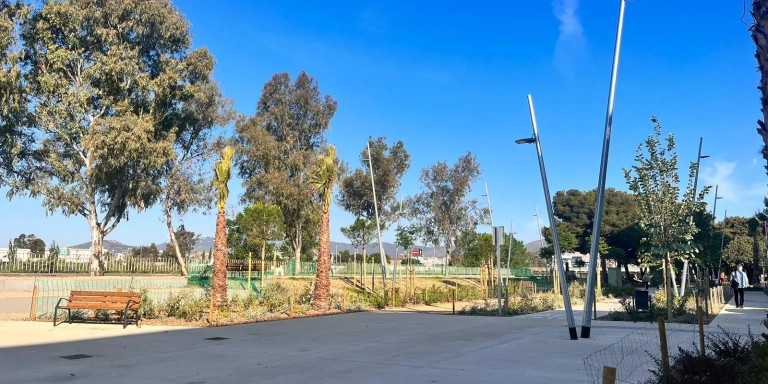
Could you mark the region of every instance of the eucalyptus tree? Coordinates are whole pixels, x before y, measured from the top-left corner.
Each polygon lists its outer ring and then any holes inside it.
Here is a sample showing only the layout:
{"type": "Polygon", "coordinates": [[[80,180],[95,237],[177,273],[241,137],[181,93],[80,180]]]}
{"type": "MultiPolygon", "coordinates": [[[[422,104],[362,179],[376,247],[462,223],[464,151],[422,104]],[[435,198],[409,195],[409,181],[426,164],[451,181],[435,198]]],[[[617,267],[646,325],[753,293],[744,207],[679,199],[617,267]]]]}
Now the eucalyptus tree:
{"type": "Polygon", "coordinates": [[[757,59],[758,69],[761,75],[758,88],[760,91],[761,111],[764,118],[757,120],[757,132],[761,137],[763,144],[761,152],[764,159],[768,164],[768,127],[765,126],[768,121],[768,0],[753,0],[751,13],[753,17],[754,22],[750,29],[751,35],[756,48],[755,58],[757,59]]]}
{"type": "Polygon", "coordinates": [[[363,260],[366,260],[367,252],[366,247],[376,233],[374,200],[370,172],[373,172],[376,196],[382,227],[385,228],[396,219],[397,211],[394,207],[401,184],[401,179],[410,166],[410,156],[402,141],[397,141],[391,147],[387,144],[386,137],[380,137],[374,140],[369,140],[372,171],[369,165],[367,146],[359,153],[359,159],[362,166],[343,177],[340,182],[339,191],[337,199],[339,206],[353,215],[356,220],[347,230],[351,236],[359,238],[362,249],[363,260]]]}
{"type": "MultiPolygon", "coordinates": [[[[181,268],[182,275],[187,276],[186,264],[174,232],[173,215],[182,216],[190,211],[196,212],[209,209],[213,200],[211,183],[205,181],[210,179],[209,163],[214,153],[215,141],[213,129],[228,122],[232,113],[229,101],[223,98],[216,83],[209,77],[196,78],[186,89],[181,99],[181,107],[174,115],[175,138],[172,156],[165,165],[165,174],[163,180],[163,208],[170,244],[181,268]]],[[[213,59],[210,55],[197,55],[194,59],[199,61],[195,65],[212,68],[214,64],[213,59]]]]}
{"type": "MultiPolygon", "coordinates": [[[[168,160],[174,156],[174,141],[184,133],[179,121],[199,85],[208,81],[213,67],[213,60],[205,49],[192,50],[189,22],[169,1],[149,0],[106,1],[102,0],[44,0],[34,5],[15,31],[21,51],[18,55],[3,55],[3,84],[10,83],[11,97],[3,100],[3,131],[15,125],[13,132],[21,132],[26,142],[2,150],[5,159],[13,155],[12,173],[4,181],[10,188],[9,197],[24,195],[40,199],[47,212],[59,211],[67,216],[78,215],[87,219],[91,235],[91,275],[103,275],[102,250],[103,239],[133,210],[141,211],[156,203],[162,194],[162,180],[166,176],[168,160]]],[[[7,26],[9,3],[4,1],[1,24],[7,26]]],[[[4,138],[19,138],[17,133],[4,138]]]]}
{"type": "MultiPolygon", "coordinates": [[[[411,215],[420,228],[420,234],[424,240],[431,241],[436,245],[441,243],[446,247],[446,251],[459,242],[458,239],[462,233],[468,233],[473,232],[478,223],[486,219],[488,213],[479,208],[477,199],[468,198],[472,184],[477,181],[481,173],[479,164],[472,152],[462,155],[452,167],[445,162],[439,162],[422,170],[420,180],[422,184],[422,191],[413,198],[411,204],[411,215]]],[[[446,266],[448,263],[448,252],[446,252],[446,266]]]]}
{"type": "Polygon", "coordinates": [[[303,245],[309,232],[304,228],[317,222],[316,217],[320,215],[319,201],[310,184],[310,176],[315,168],[320,151],[325,145],[325,133],[337,109],[337,102],[329,95],[321,95],[317,81],[306,73],[302,71],[293,83],[287,73],[276,74],[265,84],[256,107],[256,115],[236,123],[239,148],[237,163],[240,177],[244,180],[245,193],[242,200],[249,203],[263,202],[279,206],[284,216],[287,243],[294,254],[295,273],[299,273],[303,245]]]}
{"type": "Polygon", "coordinates": [[[19,42],[18,29],[30,12],[30,8],[19,2],[12,2],[8,0],[0,0],[0,186],[9,178],[17,177],[16,166],[19,160],[25,158],[29,155],[29,147],[33,140],[29,131],[23,129],[29,117],[29,107],[23,83],[23,74],[21,58],[23,53],[19,48],[19,42]]]}
{"type": "Polygon", "coordinates": [[[671,298],[672,286],[675,285],[673,265],[674,260],[692,259],[699,248],[690,241],[698,230],[691,219],[692,212],[704,209],[705,205],[702,201],[709,189],[705,186],[695,197],[693,187],[696,163],[690,164],[688,183],[684,193],[680,193],[680,184],[674,138],[672,133],[662,140],[662,128],[655,115],[652,119],[655,131],[638,147],[634,165],[629,169],[624,169],[625,178],[638,203],[640,218],[640,223],[645,235],[643,245],[646,264],[663,264],[665,273],[665,285],[667,293],[667,304],[668,318],[671,318],[672,302],[671,298]]]}

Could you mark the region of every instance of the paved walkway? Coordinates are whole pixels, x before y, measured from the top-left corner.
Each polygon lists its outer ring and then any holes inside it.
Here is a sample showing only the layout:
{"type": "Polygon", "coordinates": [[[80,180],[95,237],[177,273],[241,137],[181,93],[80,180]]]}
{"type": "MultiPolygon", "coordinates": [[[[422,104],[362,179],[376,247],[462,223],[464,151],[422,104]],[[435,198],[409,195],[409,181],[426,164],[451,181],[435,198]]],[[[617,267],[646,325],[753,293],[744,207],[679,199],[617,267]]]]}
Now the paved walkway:
{"type": "MultiPolygon", "coordinates": [[[[479,383],[521,382],[526,383],[586,383],[583,357],[621,339],[629,333],[649,324],[593,321],[592,338],[570,341],[563,311],[557,310],[510,318],[455,316],[406,312],[380,311],[213,328],[190,328],[145,326],[141,328],[94,324],[63,324],[54,328],[50,323],[32,322],[0,322],[0,383],[41,383],[64,382],[101,383],[176,383],[183,384],[260,382],[265,383],[479,383]],[[80,359],[61,358],[79,355],[80,359]]],[[[744,310],[726,309],[722,324],[735,327],[754,322],[753,327],[758,327],[768,305],[768,297],[758,292],[748,292],[744,310]]],[[[579,326],[581,307],[576,307],[577,320],[579,326]]]]}

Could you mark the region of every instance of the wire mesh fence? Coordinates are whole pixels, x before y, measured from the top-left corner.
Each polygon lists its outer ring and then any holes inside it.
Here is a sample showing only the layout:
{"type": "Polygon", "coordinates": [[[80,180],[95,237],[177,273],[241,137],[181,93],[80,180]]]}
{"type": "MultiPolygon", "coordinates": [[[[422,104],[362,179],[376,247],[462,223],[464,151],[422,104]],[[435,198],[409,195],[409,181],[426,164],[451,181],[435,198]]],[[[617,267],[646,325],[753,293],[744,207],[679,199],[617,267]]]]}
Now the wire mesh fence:
{"type": "MultiPolygon", "coordinates": [[[[655,383],[654,371],[659,371],[662,348],[659,326],[658,322],[636,323],[625,323],[613,322],[609,327],[628,327],[635,328],[616,342],[591,354],[583,359],[588,382],[597,384],[602,382],[603,366],[616,367],[616,383],[628,384],[647,383],[655,383]]],[[[709,351],[709,344],[713,338],[722,336],[726,333],[744,338],[752,336],[753,330],[764,329],[761,322],[764,317],[764,306],[763,291],[756,292],[760,297],[752,296],[755,307],[749,309],[749,296],[744,303],[752,313],[748,314],[742,309],[735,309],[732,300],[733,294],[730,287],[714,287],[709,290],[712,312],[717,315],[709,324],[703,326],[705,348],[709,351]]],[[[664,326],[668,353],[672,362],[680,350],[684,350],[698,353],[701,347],[699,324],[666,323],[664,326]]]]}
{"type": "MultiPolygon", "coordinates": [[[[79,290],[86,291],[139,291],[146,290],[146,294],[152,299],[158,301],[163,301],[172,294],[188,288],[186,279],[176,278],[159,278],[125,277],[123,278],[94,278],[80,279],[60,278],[37,278],[34,283],[37,288],[37,296],[34,304],[34,313],[36,318],[51,318],[58,299],[68,297],[71,291],[79,290]]],[[[199,294],[204,294],[205,290],[197,289],[199,294]]]]}

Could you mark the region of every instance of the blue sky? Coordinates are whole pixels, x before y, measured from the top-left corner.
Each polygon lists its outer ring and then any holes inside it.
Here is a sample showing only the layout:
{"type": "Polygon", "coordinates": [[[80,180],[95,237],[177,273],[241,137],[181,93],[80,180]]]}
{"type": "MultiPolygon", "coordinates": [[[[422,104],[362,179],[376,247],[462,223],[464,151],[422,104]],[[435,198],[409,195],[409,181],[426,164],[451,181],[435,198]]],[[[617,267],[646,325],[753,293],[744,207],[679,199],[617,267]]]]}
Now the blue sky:
{"type": "MultiPolygon", "coordinates": [[[[190,21],[195,47],[207,47],[218,60],[214,75],[239,112],[252,115],[263,85],[276,72],[289,72],[293,78],[303,69],[318,80],[322,92],[332,95],[340,105],[326,138],[338,147],[338,156],[354,166],[368,136],[403,140],[412,157],[412,166],[402,181],[403,197],[418,193],[420,170],[440,160],[451,163],[468,150],[477,156],[484,172],[470,195],[484,201],[484,183],[488,183],[495,224],[507,227],[513,222],[517,237],[527,242],[538,238],[533,206],[538,206],[543,226],[547,223],[534,146],[515,146],[514,140],[532,134],[525,95],[533,94],[551,191],[574,189],[588,190],[596,188],[619,1],[512,1],[480,6],[475,2],[267,2],[263,1],[217,2],[191,0],[174,2],[190,21]]],[[[684,175],[689,161],[695,160],[700,136],[705,139],[699,186],[719,184],[718,215],[750,215],[761,208],[766,191],[766,178],[755,121],[760,117],[757,65],[741,2],[711,2],[697,8],[683,2],[631,0],[627,4],[606,186],[626,190],[622,169],[632,166],[636,147],[652,132],[651,115],[658,115],[666,133],[674,133],[684,175]]],[[[67,246],[90,240],[87,223],[82,217],[47,216],[36,200],[16,199],[1,205],[0,242],[26,232],[67,246]]],[[[158,207],[139,213],[134,213],[107,238],[132,245],[166,242],[167,234],[158,207]]],[[[187,228],[204,235],[214,234],[215,216],[196,214],[182,218],[187,228]]],[[[332,241],[345,241],[338,228],[350,224],[353,218],[336,206],[331,217],[332,241]]],[[[242,191],[239,179],[232,182],[230,204],[235,205],[242,191]]],[[[392,241],[392,232],[387,231],[383,240],[392,241]]]]}

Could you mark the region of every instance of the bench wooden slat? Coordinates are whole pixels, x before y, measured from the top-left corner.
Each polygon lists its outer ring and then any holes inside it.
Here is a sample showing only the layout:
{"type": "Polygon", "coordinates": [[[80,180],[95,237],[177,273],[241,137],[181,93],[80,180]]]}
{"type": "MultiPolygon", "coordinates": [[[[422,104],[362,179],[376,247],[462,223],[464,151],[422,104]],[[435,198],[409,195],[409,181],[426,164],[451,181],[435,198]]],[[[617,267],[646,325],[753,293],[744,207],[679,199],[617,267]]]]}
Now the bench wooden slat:
{"type": "Polygon", "coordinates": [[[69,301],[72,302],[80,302],[103,303],[126,303],[129,301],[139,302],[141,300],[140,296],[130,297],[103,297],[81,296],[70,296],[69,301]]]}
{"type": "MultiPolygon", "coordinates": [[[[113,310],[117,310],[121,311],[126,309],[126,303],[91,303],[75,302],[60,307],[58,308],[70,309],[74,309],[113,310]]],[[[136,310],[139,308],[139,304],[132,304],[129,308],[129,310],[136,310]]]]}
{"type": "Polygon", "coordinates": [[[99,296],[118,297],[122,297],[139,296],[143,295],[139,292],[134,292],[100,291],[71,291],[69,296],[99,296]]]}

